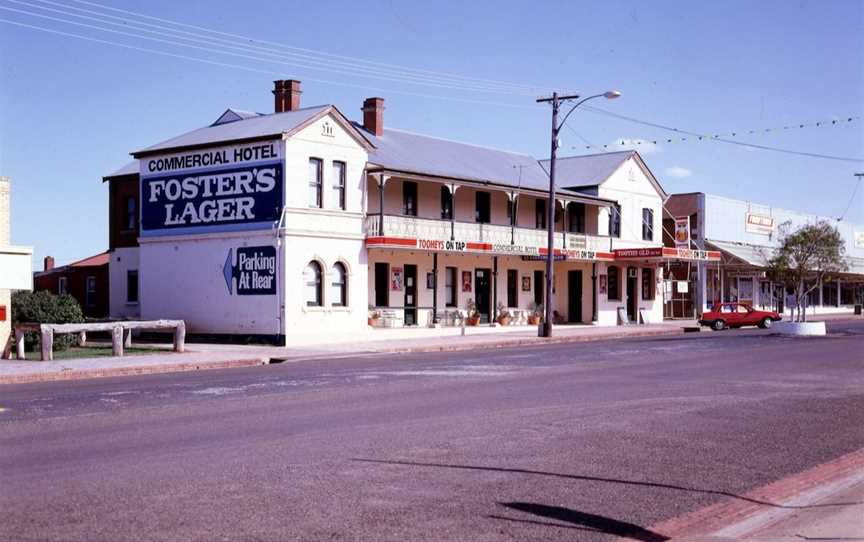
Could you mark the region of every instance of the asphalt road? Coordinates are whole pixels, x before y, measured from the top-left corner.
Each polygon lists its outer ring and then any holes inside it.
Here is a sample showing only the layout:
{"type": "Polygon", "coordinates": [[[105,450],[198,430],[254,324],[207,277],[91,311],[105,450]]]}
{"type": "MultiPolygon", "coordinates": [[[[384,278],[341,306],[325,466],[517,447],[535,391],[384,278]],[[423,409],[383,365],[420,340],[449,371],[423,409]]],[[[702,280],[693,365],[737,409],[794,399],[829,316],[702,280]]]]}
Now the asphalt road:
{"type": "Polygon", "coordinates": [[[641,540],[664,540],[649,526],[864,447],[864,323],[834,322],[827,338],[783,338],[752,330],[528,348],[433,354],[350,357],[239,369],[0,387],[0,540],[599,540],[627,534],[641,540]]]}

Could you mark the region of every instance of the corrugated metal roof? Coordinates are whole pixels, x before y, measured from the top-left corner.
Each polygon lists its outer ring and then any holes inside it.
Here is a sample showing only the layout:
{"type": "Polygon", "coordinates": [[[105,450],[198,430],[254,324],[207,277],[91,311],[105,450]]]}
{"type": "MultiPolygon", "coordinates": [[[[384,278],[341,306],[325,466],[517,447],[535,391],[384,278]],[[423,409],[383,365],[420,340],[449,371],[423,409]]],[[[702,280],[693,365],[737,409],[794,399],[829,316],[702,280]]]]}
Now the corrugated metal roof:
{"type": "Polygon", "coordinates": [[[299,109],[292,111],[251,117],[237,122],[231,122],[200,128],[156,144],[133,153],[133,155],[177,148],[190,147],[215,143],[279,135],[285,132],[289,132],[314,118],[316,116],[333,107],[329,105],[323,105],[299,109]]]}
{"type": "Polygon", "coordinates": [[[387,128],[382,136],[376,136],[367,131],[358,123],[354,123],[356,127],[364,132],[377,148],[369,154],[369,163],[385,169],[437,176],[485,182],[536,189],[548,189],[548,177],[535,158],[529,155],[505,151],[387,128]]]}
{"type": "Polygon", "coordinates": [[[774,255],[775,247],[711,240],[706,240],[706,244],[739,260],[748,265],[756,267],[767,267],[767,260],[774,255]]]}
{"type": "Polygon", "coordinates": [[[127,175],[138,174],[140,169],[139,168],[139,160],[132,160],[119,169],[105,176],[103,179],[105,179],[127,175]]]}
{"type": "MultiPolygon", "coordinates": [[[[571,188],[596,186],[608,179],[621,164],[637,152],[632,150],[627,150],[607,153],[559,158],[556,159],[556,185],[571,188]]],[[[548,171],[550,160],[540,160],[544,170],[548,171]]]]}
{"type": "Polygon", "coordinates": [[[242,110],[234,108],[229,108],[215,121],[210,125],[212,126],[234,122],[264,115],[265,114],[242,110]]]}

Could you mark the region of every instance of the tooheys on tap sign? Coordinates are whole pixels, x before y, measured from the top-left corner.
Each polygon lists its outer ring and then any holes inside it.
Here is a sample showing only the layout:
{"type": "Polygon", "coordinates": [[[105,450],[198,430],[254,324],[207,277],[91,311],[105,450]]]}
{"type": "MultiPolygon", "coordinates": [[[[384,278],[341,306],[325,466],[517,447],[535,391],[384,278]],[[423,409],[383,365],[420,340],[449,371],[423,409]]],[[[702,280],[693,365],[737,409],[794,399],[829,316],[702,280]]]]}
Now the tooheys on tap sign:
{"type": "Polygon", "coordinates": [[[140,158],[141,198],[141,221],[142,235],[162,233],[179,234],[211,230],[224,231],[239,229],[269,228],[273,222],[279,220],[282,207],[284,181],[281,142],[271,141],[206,149],[140,158]]]}

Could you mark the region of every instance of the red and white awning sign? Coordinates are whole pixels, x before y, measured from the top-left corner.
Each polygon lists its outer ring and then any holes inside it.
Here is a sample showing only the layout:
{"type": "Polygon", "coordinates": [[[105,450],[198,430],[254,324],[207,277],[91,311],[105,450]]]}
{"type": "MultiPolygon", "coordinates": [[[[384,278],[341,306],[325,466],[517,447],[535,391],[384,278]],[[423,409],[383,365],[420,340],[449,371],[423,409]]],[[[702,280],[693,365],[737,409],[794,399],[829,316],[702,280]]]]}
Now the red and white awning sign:
{"type": "Polygon", "coordinates": [[[616,260],[674,260],[697,261],[719,261],[721,256],[719,251],[698,250],[683,248],[659,247],[650,247],[646,248],[616,249],[613,252],[616,260]]]}
{"type": "MultiPolygon", "coordinates": [[[[378,236],[366,238],[366,248],[377,248],[419,250],[437,252],[481,253],[487,254],[535,257],[546,256],[548,252],[547,248],[534,246],[513,244],[476,242],[471,242],[455,240],[423,239],[378,236]]],[[[555,256],[567,260],[600,261],[614,261],[614,255],[610,252],[604,252],[582,249],[555,249],[555,256]]]]}

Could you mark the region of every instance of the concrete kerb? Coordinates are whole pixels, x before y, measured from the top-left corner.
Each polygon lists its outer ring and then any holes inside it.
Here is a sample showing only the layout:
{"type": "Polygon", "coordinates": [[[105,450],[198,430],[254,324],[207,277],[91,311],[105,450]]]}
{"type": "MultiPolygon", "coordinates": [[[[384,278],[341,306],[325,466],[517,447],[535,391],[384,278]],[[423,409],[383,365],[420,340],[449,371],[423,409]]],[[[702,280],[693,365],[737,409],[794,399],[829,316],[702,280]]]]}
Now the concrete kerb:
{"type": "Polygon", "coordinates": [[[42,362],[34,362],[34,369],[44,369],[30,373],[0,375],[0,385],[139,375],[256,366],[277,362],[361,354],[400,354],[465,351],[484,349],[500,349],[525,346],[534,346],[606,340],[617,338],[665,336],[684,334],[682,328],[674,326],[626,332],[614,331],[592,334],[571,334],[542,338],[537,336],[516,338],[481,336],[465,342],[445,342],[433,345],[424,344],[407,346],[366,344],[349,351],[326,354],[319,352],[313,355],[292,355],[284,356],[277,354],[246,357],[238,353],[237,359],[224,359],[214,360],[200,359],[175,363],[148,363],[144,360],[137,360],[135,365],[115,367],[76,369],[67,366],[59,370],[45,371],[42,362]]]}
{"type": "Polygon", "coordinates": [[[201,361],[170,364],[143,365],[97,369],[76,370],[69,368],[60,371],[50,372],[42,372],[0,376],[0,385],[88,379],[138,375],[193,371],[200,370],[246,367],[269,364],[269,358],[257,358],[211,361],[201,361]]]}

